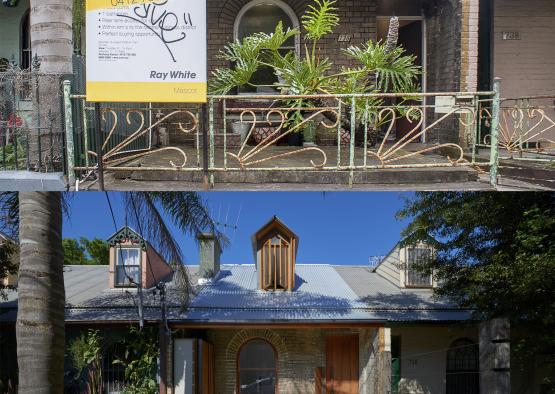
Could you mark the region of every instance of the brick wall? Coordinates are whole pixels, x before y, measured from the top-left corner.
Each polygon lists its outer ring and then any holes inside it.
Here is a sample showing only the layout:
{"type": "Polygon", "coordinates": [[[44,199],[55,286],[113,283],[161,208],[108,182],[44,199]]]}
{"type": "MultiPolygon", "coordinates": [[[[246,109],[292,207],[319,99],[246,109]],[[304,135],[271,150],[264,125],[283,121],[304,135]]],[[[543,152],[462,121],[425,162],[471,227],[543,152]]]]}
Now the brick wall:
{"type": "Polygon", "coordinates": [[[305,393],[314,392],[315,386],[314,374],[317,367],[325,367],[325,339],[327,334],[354,333],[359,333],[359,359],[360,393],[365,394],[375,393],[374,388],[377,377],[377,373],[375,361],[377,330],[371,329],[337,330],[315,329],[295,330],[244,329],[246,330],[215,330],[207,332],[207,339],[214,345],[215,353],[215,367],[216,393],[235,393],[237,352],[244,343],[253,338],[263,338],[272,344],[278,353],[278,384],[280,393],[305,393]]]}
{"type": "MultiPolygon", "coordinates": [[[[322,40],[322,52],[325,56],[329,56],[337,68],[349,64],[349,59],[340,53],[340,49],[355,44],[360,44],[376,37],[376,0],[355,1],[351,0],[338,0],[336,4],[341,22],[333,34],[322,40]],[[349,34],[353,37],[350,43],[338,43],[339,34],[349,34]]],[[[208,61],[209,75],[217,68],[230,66],[227,62],[217,58],[219,51],[228,43],[234,40],[233,32],[235,20],[239,12],[250,0],[208,0],[208,61]]],[[[283,1],[292,8],[299,21],[311,0],[287,0],[283,1]]],[[[304,43],[301,39],[301,48],[304,43]]]]}
{"type": "MultiPolygon", "coordinates": [[[[460,14],[461,10],[459,2],[454,0],[432,0],[425,4],[424,10],[427,26],[427,91],[432,92],[460,91],[460,44],[461,40],[460,31],[461,27],[460,14]]],[[[458,142],[457,124],[455,120],[448,120],[428,133],[428,142],[458,142]]],[[[438,119],[432,110],[428,110],[428,124],[438,119]]],[[[430,98],[428,104],[433,105],[434,98],[430,98]]]]}
{"type": "MultiPolygon", "coordinates": [[[[478,46],[478,25],[479,5],[478,0],[429,0],[423,4],[427,27],[427,90],[431,92],[476,90],[477,82],[478,46]]],[[[323,54],[331,59],[337,69],[350,64],[350,60],[341,53],[341,49],[351,45],[357,45],[376,38],[376,24],[377,0],[354,1],[350,0],[338,0],[336,4],[341,21],[335,32],[322,40],[321,47],[323,54]],[[337,42],[340,34],[349,34],[352,42],[346,43],[337,42]]],[[[250,0],[208,0],[209,29],[208,34],[209,75],[217,68],[230,66],[226,61],[218,58],[219,51],[228,43],[234,39],[233,33],[236,16],[250,0]]],[[[436,128],[428,138],[433,142],[464,142],[466,136],[457,119],[453,118],[436,128]]],[[[284,0],[300,19],[311,0],[284,0]]],[[[437,119],[430,110],[429,123],[437,119]]],[[[305,43],[301,39],[301,49],[305,43]]]]}

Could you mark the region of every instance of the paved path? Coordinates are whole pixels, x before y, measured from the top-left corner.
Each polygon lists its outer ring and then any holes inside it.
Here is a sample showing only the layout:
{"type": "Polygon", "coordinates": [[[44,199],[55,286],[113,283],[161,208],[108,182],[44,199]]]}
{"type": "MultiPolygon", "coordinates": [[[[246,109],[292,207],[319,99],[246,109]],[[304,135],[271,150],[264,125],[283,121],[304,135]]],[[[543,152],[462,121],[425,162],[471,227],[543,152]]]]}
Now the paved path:
{"type": "MultiPolygon", "coordinates": [[[[481,174],[477,182],[451,183],[382,185],[378,184],[366,185],[355,185],[350,189],[343,184],[338,185],[322,184],[246,184],[230,184],[220,183],[208,190],[221,191],[336,191],[491,191],[496,190],[490,185],[488,174],[481,174]]],[[[203,191],[207,190],[200,183],[177,182],[136,181],[130,180],[116,180],[112,175],[108,175],[105,180],[105,190],[128,191],[203,191]]],[[[544,191],[549,189],[535,184],[505,178],[501,178],[499,182],[498,191],[544,191]]],[[[89,183],[80,186],[81,190],[85,190],[90,187],[90,190],[97,190],[97,185],[89,183]]]]}

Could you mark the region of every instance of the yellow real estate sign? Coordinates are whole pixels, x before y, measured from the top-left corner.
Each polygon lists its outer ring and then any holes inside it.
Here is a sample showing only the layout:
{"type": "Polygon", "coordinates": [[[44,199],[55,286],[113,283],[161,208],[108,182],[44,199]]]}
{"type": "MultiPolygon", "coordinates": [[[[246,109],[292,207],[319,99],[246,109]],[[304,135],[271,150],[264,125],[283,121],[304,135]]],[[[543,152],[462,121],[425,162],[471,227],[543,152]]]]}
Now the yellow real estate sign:
{"type": "Polygon", "coordinates": [[[207,52],[206,29],[206,0],[87,0],[86,4],[87,18],[86,22],[87,30],[87,75],[86,90],[87,100],[93,102],[207,102],[207,52]]]}

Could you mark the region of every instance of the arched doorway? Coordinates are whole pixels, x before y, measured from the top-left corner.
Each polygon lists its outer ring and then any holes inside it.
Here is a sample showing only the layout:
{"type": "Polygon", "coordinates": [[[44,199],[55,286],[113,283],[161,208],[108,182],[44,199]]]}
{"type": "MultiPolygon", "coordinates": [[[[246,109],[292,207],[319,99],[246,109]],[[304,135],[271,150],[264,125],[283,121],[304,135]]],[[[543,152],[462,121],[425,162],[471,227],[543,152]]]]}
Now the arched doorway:
{"type": "Polygon", "coordinates": [[[262,339],[252,339],[244,344],[240,349],[237,356],[237,375],[236,379],[237,385],[237,393],[244,394],[273,394],[278,392],[278,379],[277,370],[278,358],[277,353],[273,346],[268,342],[262,339]]]}
{"type": "Polygon", "coordinates": [[[446,387],[446,394],[479,394],[479,354],[478,345],[469,339],[463,338],[453,342],[450,347],[447,354],[446,387]]]}

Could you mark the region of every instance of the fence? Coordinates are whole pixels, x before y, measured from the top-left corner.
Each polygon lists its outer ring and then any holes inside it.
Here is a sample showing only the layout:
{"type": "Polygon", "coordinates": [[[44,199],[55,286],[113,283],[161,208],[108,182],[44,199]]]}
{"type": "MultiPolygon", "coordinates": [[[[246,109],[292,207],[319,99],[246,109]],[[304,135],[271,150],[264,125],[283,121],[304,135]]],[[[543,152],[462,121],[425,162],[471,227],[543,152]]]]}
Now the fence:
{"type": "Polygon", "coordinates": [[[62,107],[62,91],[61,86],[64,75],[43,74],[38,71],[39,66],[36,61],[31,70],[22,70],[14,66],[9,67],[0,73],[0,169],[5,170],[22,170],[38,172],[67,172],[64,123],[62,107]]]}
{"type": "MultiPolygon", "coordinates": [[[[555,158],[555,95],[553,96],[539,96],[501,99],[499,113],[499,136],[498,143],[500,151],[500,158],[506,160],[516,160],[540,162],[553,162],[555,158]]],[[[490,149],[493,143],[489,132],[492,120],[491,102],[483,99],[480,103],[479,142],[478,147],[490,149]]]]}
{"type": "MultiPolygon", "coordinates": [[[[92,106],[82,94],[71,94],[68,88],[65,95],[66,113],[72,113],[75,147],[71,165],[78,180],[91,179],[104,171],[120,171],[201,173],[213,183],[217,173],[255,173],[261,171],[341,171],[349,173],[349,185],[353,184],[354,174],[361,171],[382,171],[405,168],[440,168],[464,166],[491,167],[492,183],[497,183],[497,149],[491,149],[490,157],[484,159],[477,155],[478,133],[481,103],[498,103],[499,96],[497,92],[340,95],[295,96],[290,95],[209,96],[207,106],[165,105],[142,107],[132,104],[117,107],[108,104],[92,106]],[[93,119],[97,119],[101,127],[97,134],[93,119]]],[[[491,135],[496,137],[494,124],[491,135]]]]}

